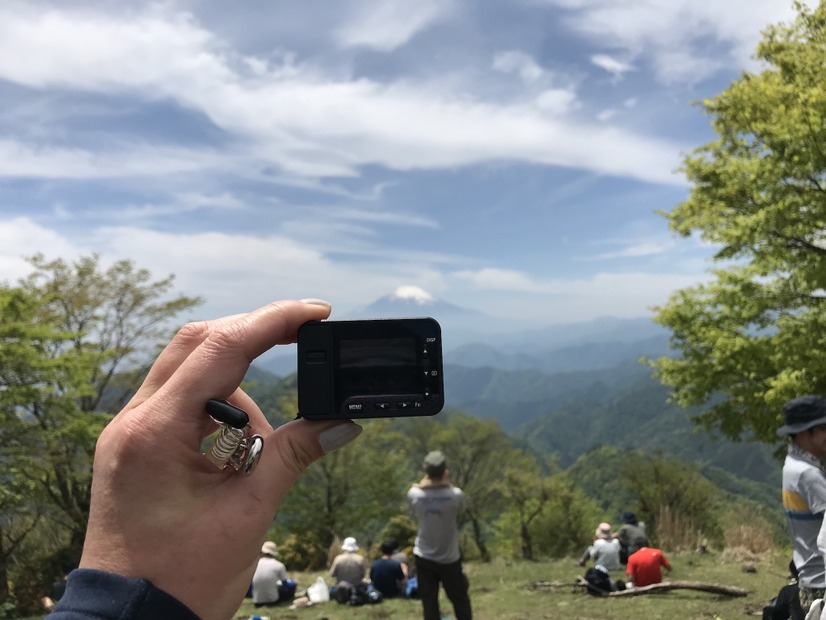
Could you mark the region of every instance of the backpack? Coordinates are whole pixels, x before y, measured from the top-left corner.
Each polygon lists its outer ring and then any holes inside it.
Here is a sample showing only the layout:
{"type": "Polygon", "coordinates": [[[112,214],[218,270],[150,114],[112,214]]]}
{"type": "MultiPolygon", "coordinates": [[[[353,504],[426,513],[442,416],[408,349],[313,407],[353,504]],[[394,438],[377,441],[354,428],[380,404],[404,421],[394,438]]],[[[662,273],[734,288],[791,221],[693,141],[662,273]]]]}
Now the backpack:
{"type": "Polygon", "coordinates": [[[763,608],[762,613],[763,620],[775,620],[779,619],[786,620],[804,620],[805,614],[800,605],[798,585],[795,583],[782,587],[775,598],[770,601],[769,605],[763,608]]]}
{"type": "Polygon", "coordinates": [[[598,568],[589,568],[586,572],[584,576],[585,581],[592,587],[587,588],[587,593],[597,596],[610,593],[612,589],[610,577],[607,572],[598,568]]]}
{"type": "Polygon", "coordinates": [[[335,587],[333,594],[335,600],[340,604],[348,604],[355,589],[353,585],[345,581],[340,581],[335,587]]]}
{"type": "Polygon", "coordinates": [[[297,583],[293,580],[289,579],[284,581],[278,585],[279,601],[292,601],[294,597],[297,587],[297,583]]]}

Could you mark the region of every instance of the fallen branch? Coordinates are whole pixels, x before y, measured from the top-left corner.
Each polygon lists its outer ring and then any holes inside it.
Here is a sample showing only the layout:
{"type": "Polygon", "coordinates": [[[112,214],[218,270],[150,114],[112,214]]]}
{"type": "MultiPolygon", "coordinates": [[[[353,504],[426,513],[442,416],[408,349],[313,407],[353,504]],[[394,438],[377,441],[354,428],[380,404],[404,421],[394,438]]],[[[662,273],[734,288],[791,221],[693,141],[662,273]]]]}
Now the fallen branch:
{"type": "Polygon", "coordinates": [[[556,581],[551,582],[545,581],[535,581],[529,584],[529,588],[535,590],[541,590],[563,588],[570,588],[572,584],[568,583],[564,583],[556,581]]]}
{"type": "Polygon", "coordinates": [[[740,587],[692,581],[668,581],[641,587],[635,587],[627,590],[607,593],[594,587],[585,580],[582,576],[578,576],[577,579],[578,584],[594,592],[613,597],[626,596],[634,596],[647,594],[653,592],[674,590],[675,589],[685,589],[702,591],[736,597],[743,597],[748,595],[748,591],[740,587]]]}

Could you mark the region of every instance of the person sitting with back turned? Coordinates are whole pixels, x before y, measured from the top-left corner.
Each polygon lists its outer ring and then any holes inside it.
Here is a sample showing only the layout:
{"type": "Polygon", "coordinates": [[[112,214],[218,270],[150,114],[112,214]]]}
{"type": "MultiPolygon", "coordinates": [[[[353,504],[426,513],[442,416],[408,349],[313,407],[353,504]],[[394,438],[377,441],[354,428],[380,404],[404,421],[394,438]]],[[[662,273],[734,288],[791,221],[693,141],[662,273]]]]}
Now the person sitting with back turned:
{"type": "Polygon", "coordinates": [[[405,580],[405,574],[400,563],[392,558],[395,548],[395,541],[385,541],[381,547],[381,557],[373,562],[370,573],[370,580],[374,587],[382,594],[384,598],[394,598],[400,596],[404,590],[405,580]]]}
{"type": "Polygon", "coordinates": [[[281,502],[304,470],[324,455],[356,439],[362,428],[350,421],[309,422],[300,418],[273,430],[254,401],[239,388],[251,361],[275,345],[295,342],[297,328],[308,320],[323,320],[330,315],[330,304],[316,300],[277,302],[250,313],[184,326],[160,354],[143,383],[123,410],[106,427],[98,440],[94,460],[89,520],[79,569],[70,573],[65,591],[49,620],[227,620],[238,611],[252,578],[265,535],[281,502]],[[225,399],[248,413],[251,430],[262,435],[265,443],[257,469],[248,477],[230,467],[220,470],[201,453],[201,442],[216,426],[205,410],[210,399],[225,399]]]}
{"type": "Polygon", "coordinates": [[[629,556],[626,569],[626,573],[628,581],[625,587],[640,587],[660,583],[662,579],[661,567],[671,570],[671,566],[661,550],[648,547],[643,547],[629,556]]]}
{"type": "Polygon", "coordinates": [[[627,511],[623,513],[621,520],[623,525],[614,533],[614,537],[618,539],[620,544],[620,563],[626,565],[628,557],[641,548],[649,545],[647,534],[644,525],[638,522],[636,515],[632,511],[627,511]]]}
{"type": "Polygon", "coordinates": [[[331,564],[330,573],[335,580],[337,584],[343,582],[354,586],[362,583],[366,575],[367,569],[367,564],[365,558],[357,553],[359,547],[355,538],[351,537],[346,537],[341,546],[342,553],[336,556],[331,564]]]}
{"type": "Polygon", "coordinates": [[[598,527],[595,532],[593,544],[585,551],[579,562],[579,566],[585,566],[588,560],[593,558],[595,565],[601,565],[608,571],[615,571],[621,569],[620,558],[620,543],[618,539],[613,538],[610,524],[602,522],[598,527]]]}
{"type": "Polygon", "coordinates": [[[285,565],[276,559],[277,547],[273,541],[266,541],[262,547],[259,561],[252,579],[252,592],[254,605],[257,607],[277,604],[280,598],[279,586],[288,579],[285,565]]]}
{"type": "Polygon", "coordinates": [[[407,555],[407,554],[400,550],[398,540],[395,538],[391,538],[386,541],[386,544],[393,547],[393,551],[391,554],[391,558],[400,564],[406,580],[410,575],[410,560],[407,555]]]}

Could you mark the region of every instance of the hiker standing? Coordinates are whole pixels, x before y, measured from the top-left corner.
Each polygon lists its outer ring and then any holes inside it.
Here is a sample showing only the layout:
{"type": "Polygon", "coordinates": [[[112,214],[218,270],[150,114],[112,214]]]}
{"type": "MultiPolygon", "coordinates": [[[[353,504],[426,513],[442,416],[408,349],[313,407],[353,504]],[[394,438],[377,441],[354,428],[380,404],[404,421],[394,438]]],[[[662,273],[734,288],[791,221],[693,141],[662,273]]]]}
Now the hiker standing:
{"type": "Polygon", "coordinates": [[[408,503],[418,522],[418,531],[414,548],[415,563],[418,580],[419,595],[422,601],[424,620],[439,620],[441,616],[438,603],[440,582],[444,587],[445,591],[453,606],[457,620],[473,620],[467,579],[463,571],[461,554],[459,546],[458,518],[466,506],[462,490],[450,483],[444,454],[440,451],[434,451],[427,454],[423,466],[425,477],[408,491],[408,503]]]}

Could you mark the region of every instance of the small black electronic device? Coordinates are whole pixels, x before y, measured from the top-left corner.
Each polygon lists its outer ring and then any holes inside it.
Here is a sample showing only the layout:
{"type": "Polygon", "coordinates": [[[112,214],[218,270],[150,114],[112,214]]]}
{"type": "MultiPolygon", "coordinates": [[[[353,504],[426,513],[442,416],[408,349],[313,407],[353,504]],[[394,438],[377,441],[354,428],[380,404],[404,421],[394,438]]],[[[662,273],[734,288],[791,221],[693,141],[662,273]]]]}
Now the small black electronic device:
{"type": "Polygon", "coordinates": [[[437,321],[431,318],[401,318],[391,319],[330,321],[312,321],[304,324],[298,329],[297,355],[298,410],[301,417],[314,420],[436,415],[444,406],[444,393],[441,330],[437,321]]]}

